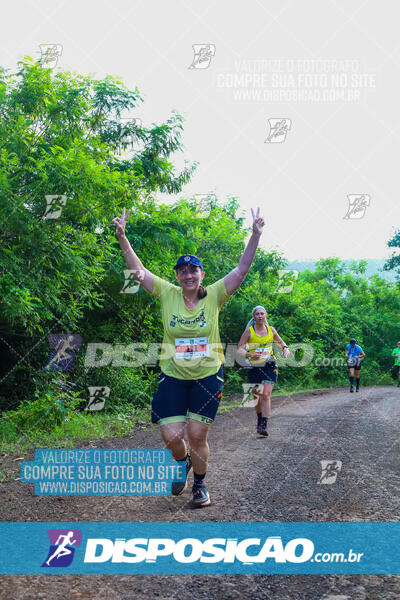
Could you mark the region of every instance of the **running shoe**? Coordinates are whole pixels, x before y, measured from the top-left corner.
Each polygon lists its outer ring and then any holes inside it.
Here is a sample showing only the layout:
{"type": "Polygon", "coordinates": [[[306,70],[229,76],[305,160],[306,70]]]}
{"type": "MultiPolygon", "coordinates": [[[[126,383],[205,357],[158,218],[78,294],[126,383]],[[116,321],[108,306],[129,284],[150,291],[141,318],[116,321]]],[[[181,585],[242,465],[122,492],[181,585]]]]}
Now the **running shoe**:
{"type": "Polygon", "coordinates": [[[257,425],[257,433],[263,436],[267,436],[269,435],[267,430],[267,426],[265,423],[261,423],[258,427],[257,425]]]}
{"type": "Polygon", "coordinates": [[[400,380],[397,386],[398,387],[400,387],[400,380]]]}
{"type": "Polygon", "coordinates": [[[264,436],[268,436],[267,425],[268,419],[265,417],[261,417],[260,422],[257,427],[257,433],[264,436]]]}
{"type": "Polygon", "coordinates": [[[354,389],[352,385],[350,388],[350,392],[353,393],[354,391],[354,389]]]}
{"type": "Polygon", "coordinates": [[[356,392],[359,392],[359,386],[356,387],[356,392]]]}
{"type": "Polygon", "coordinates": [[[188,476],[192,468],[192,464],[191,459],[189,454],[186,461],[186,476],[185,481],[175,482],[172,483],[172,495],[180,495],[184,493],[187,488],[188,484],[188,476]]]}
{"type": "Polygon", "coordinates": [[[193,486],[192,490],[193,496],[192,504],[193,508],[199,508],[211,505],[210,497],[205,484],[203,482],[201,486],[193,486]]]}

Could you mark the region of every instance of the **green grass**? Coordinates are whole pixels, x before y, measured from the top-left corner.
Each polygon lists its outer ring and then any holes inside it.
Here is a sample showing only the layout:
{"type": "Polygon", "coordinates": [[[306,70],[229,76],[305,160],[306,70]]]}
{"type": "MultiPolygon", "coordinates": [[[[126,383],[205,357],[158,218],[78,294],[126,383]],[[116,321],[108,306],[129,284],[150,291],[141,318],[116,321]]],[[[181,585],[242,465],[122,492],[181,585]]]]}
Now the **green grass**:
{"type": "Polygon", "coordinates": [[[77,443],[108,438],[128,436],[136,426],[148,424],[150,420],[150,409],[137,409],[134,414],[124,413],[114,414],[100,413],[87,413],[77,412],[72,415],[70,419],[56,426],[50,431],[45,431],[33,427],[18,433],[12,438],[3,435],[0,445],[0,451],[9,453],[20,452],[40,447],[74,448],[77,443]]]}

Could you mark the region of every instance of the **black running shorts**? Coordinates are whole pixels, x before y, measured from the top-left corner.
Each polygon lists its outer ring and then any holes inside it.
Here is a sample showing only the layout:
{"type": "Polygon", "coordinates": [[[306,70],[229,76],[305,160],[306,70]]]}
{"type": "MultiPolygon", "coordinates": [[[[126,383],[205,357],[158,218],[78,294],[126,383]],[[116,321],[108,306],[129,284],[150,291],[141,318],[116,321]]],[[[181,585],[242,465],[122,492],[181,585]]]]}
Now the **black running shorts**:
{"type": "Polygon", "coordinates": [[[266,362],[265,366],[253,366],[248,372],[248,379],[249,383],[258,383],[275,384],[278,376],[278,371],[276,361],[266,362]]]}
{"type": "Polygon", "coordinates": [[[356,370],[360,370],[361,368],[361,360],[353,359],[348,359],[348,366],[349,368],[353,368],[356,370]]]}
{"type": "Polygon", "coordinates": [[[215,419],[222,395],[223,385],[223,366],[221,365],[219,371],[215,374],[198,380],[183,380],[169,376],[161,372],[160,374],[158,387],[152,399],[152,413],[151,418],[152,422],[162,425],[172,422],[185,422],[188,417],[208,424],[212,423],[215,419]]]}

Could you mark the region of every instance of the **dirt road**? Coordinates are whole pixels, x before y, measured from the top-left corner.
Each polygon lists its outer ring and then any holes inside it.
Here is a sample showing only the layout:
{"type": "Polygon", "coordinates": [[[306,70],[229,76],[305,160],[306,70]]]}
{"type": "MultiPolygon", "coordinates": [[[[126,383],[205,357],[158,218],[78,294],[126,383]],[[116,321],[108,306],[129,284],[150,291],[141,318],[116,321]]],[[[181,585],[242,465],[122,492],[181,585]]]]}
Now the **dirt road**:
{"type": "MultiPolygon", "coordinates": [[[[38,497],[33,494],[33,485],[11,480],[0,485],[1,521],[396,521],[400,520],[399,469],[400,447],[400,389],[393,387],[362,388],[360,393],[351,394],[343,389],[326,392],[315,392],[273,399],[273,410],[269,426],[270,436],[264,439],[255,433],[255,416],[253,408],[239,408],[218,416],[209,436],[211,458],[207,481],[212,501],[212,506],[198,510],[190,509],[190,488],[181,497],[38,497]],[[322,460],[341,461],[342,465],[333,484],[319,485],[322,460]]],[[[340,600],[398,599],[400,595],[400,575],[345,575],[261,576],[256,575],[172,576],[68,575],[4,576],[0,577],[0,599],[113,599],[147,598],[207,600],[211,598],[301,600],[329,598],[340,600]]],[[[157,426],[135,431],[130,438],[96,441],[90,447],[143,448],[162,447],[157,426]]],[[[1,468],[18,476],[18,463],[6,457],[1,468]]],[[[24,456],[25,460],[33,460],[32,454],[24,456]]]]}

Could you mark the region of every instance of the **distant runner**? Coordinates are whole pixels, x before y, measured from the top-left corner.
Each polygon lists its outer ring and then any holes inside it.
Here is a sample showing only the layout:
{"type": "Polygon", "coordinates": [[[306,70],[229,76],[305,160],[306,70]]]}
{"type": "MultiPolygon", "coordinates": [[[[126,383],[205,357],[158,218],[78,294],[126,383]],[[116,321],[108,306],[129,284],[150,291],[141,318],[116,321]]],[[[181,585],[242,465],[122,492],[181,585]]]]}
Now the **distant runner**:
{"type": "Polygon", "coordinates": [[[354,392],[354,372],[356,376],[356,392],[360,391],[359,390],[360,380],[361,360],[365,355],[365,354],[361,347],[356,344],[356,340],[354,338],[350,338],[350,343],[346,345],[345,354],[348,361],[349,372],[350,392],[354,392]]]}
{"type": "Polygon", "coordinates": [[[237,351],[240,354],[248,358],[252,367],[248,373],[248,379],[249,383],[254,384],[253,393],[255,399],[258,399],[255,409],[257,414],[257,433],[264,436],[268,436],[267,425],[271,410],[271,395],[273,387],[277,380],[278,372],[276,358],[273,347],[275,341],[283,350],[282,354],[285,358],[290,355],[290,351],[275,329],[268,324],[266,317],[266,311],[264,307],[260,305],[253,309],[252,317],[248,323],[244,332],[238,344],[237,351]],[[250,350],[246,351],[244,347],[247,343],[250,350]],[[263,384],[258,387],[257,384],[263,384]]]}
{"type": "Polygon", "coordinates": [[[208,464],[209,450],[207,439],[209,429],[216,416],[223,389],[223,364],[225,360],[221,345],[218,324],[218,315],[223,304],[235,291],[243,281],[253,261],[265,221],[251,209],[253,220],[253,231],[238,265],[224,277],[204,288],[201,284],[205,274],[201,260],[192,254],[179,257],[174,267],[179,287],[155,275],[145,268],[133,250],[124,232],[129,215],[124,209],[121,218],[117,217],[113,220],[126,263],[146,290],[160,300],[164,334],[160,361],[161,371],[158,387],[152,401],[152,422],[160,424],[162,436],[167,447],[171,449],[174,459],[186,463],[186,481],[173,483],[172,494],[181,495],[188,486],[187,478],[193,464],[194,471],[193,498],[193,507],[207,507],[211,502],[204,480],[208,464]],[[186,419],[187,423],[187,434],[190,450],[189,456],[184,438],[186,419]]]}
{"type": "Polygon", "coordinates": [[[392,354],[395,358],[395,365],[398,375],[398,382],[397,387],[400,387],[400,341],[397,342],[397,347],[393,349],[392,354]]]}

